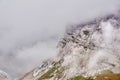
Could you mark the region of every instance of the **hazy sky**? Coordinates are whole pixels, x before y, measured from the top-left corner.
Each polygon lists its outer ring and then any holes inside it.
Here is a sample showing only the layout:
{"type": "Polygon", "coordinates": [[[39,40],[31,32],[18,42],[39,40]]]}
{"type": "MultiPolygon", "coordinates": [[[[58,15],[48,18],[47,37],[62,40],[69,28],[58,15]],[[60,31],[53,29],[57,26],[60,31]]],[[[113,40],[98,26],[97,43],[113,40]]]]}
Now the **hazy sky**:
{"type": "Polygon", "coordinates": [[[59,39],[63,34],[67,25],[80,23],[80,22],[89,20],[102,15],[113,13],[115,13],[119,8],[118,9],[120,2],[119,0],[0,0],[0,69],[1,69],[7,72],[14,77],[19,76],[32,68],[36,65],[38,65],[41,61],[42,60],[52,56],[56,54],[57,53],[56,48],[57,43],[59,39]],[[20,66],[22,67],[20,69],[19,65],[20,66]]]}

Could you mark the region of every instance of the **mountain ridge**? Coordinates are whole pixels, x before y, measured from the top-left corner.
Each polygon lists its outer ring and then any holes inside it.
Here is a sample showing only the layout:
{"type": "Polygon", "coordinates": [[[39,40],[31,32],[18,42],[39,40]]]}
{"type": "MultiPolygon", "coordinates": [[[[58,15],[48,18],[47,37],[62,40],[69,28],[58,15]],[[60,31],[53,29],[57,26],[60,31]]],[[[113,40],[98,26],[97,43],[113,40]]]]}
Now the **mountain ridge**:
{"type": "Polygon", "coordinates": [[[120,30],[120,17],[115,15],[109,15],[102,18],[99,18],[92,21],[81,24],[74,25],[69,28],[67,28],[66,32],[62,39],[59,41],[58,46],[59,52],[56,57],[52,58],[54,59],[49,59],[45,61],[44,61],[37,67],[19,79],[17,80],[99,80],[103,79],[104,80],[109,80],[107,79],[103,78],[107,76],[109,78],[113,80],[112,77],[118,80],[120,79],[120,38],[119,34],[120,30]]]}
{"type": "MultiPolygon", "coordinates": [[[[87,78],[92,77],[94,78],[95,77],[105,71],[105,72],[109,71],[116,74],[120,73],[120,53],[119,55],[120,49],[120,45],[119,47],[120,41],[120,37],[118,33],[120,32],[120,18],[114,15],[109,15],[109,16],[89,22],[75,26],[68,28],[65,35],[64,36],[59,42],[58,46],[59,50],[57,57],[50,62],[48,61],[50,60],[46,61],[46,66],[45,66],[42,68],[38,67],[36,70],[37,72],[34,71],[33,74],[35,80],[69,80],[74,77],[77,76],[82,76],[87,78]],[[37,75],[34,74],[38,73],[37,74],[37,75]]],[[[45,63],[42,64],[45,65],[45,63]]],[[[23,80],[25,80],[24,78],[23,80]]]]}

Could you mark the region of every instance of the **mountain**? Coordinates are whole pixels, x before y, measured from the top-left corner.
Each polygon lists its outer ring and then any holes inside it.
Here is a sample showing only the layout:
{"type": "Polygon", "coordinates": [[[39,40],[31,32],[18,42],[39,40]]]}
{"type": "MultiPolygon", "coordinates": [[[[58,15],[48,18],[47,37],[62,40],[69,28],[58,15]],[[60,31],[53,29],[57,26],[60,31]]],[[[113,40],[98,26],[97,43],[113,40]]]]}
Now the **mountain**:
{"type": "Polygon", "coordinates": [[[120,30],[120,16],[110,15],[109,16],[101,18],[96,19],[92,21],[76,25],[73,25],[67,29],[65,34],[58,44],[59,52],[57,56],[55,58],[44,61],[41,65],[36,68],[28,73],[19,80],[120,80],[120,34],[119,36],[120,30]]]}
{"type": "Polygon", "coordinates": [[[10,76],[5,72],[0,70],[0,80],[11,80],[10,76]]]}

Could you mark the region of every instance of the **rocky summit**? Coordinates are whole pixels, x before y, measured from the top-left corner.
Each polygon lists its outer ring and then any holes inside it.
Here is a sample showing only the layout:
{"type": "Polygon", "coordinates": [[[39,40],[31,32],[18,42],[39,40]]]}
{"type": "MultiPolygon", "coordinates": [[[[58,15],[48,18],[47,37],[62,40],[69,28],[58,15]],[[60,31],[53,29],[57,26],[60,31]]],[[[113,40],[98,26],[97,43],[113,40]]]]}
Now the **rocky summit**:
{"type": "Polygon", "coordinates": [[[20,78],[20,80],[120,80],[120,17],[118,16],[113,15],[109,15],[109,16],[101,18],[96,19],[92,21],[76,25],[72,25],[71,27],[67,28],[66,32],[62,39],[59,41],[58,46],[59,52],[57,56],[53,59],[51,59],[44,61],[41,65],[25,75],[24,77],[20,78]]]}

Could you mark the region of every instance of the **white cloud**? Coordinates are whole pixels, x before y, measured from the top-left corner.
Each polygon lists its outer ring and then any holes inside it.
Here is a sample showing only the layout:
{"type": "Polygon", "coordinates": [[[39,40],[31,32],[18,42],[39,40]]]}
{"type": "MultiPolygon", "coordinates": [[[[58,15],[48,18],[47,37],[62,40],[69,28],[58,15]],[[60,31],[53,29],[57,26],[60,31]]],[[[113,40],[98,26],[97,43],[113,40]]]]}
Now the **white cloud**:
{"type": "Polygon", "coordinates": [[[27,64],[29,61],[33,61],[31,64],[33,63],[33,65],[38,63],[37,59],[39,60],[44,59],[49,56],[47,52],[49,52],[52,56],[54,52],[55,54],[55,47],[59,37],[64,33],[65,27],[66,25],[78,23],[84,21],[89,20],[92,18],[96,17],[110,13],[113,13],[117,11],[119,3],[120,3],[119,0],[70,0],[0,0],[0,59],[0,68],[5,70],[11,74],[15,76],[18,75],[19,69],[18,65],[20,65],[24,66],[26,70],[27,67],[27,66],[31,67],[31,65],[27,64]],[[34,44],[38,42],[40,44],[39,46],[34,44]],[[8,67],[8,62],[10,64],[8,69],[7,65],[8,67]],[[33,47],[29,48],[29,46],[31,46],[34,45],[33,47]],[[43,41],[45,42],[43,44],[42,40],[43,41]],[[13,69],[16,68],[16,70],[13,69]]]}

